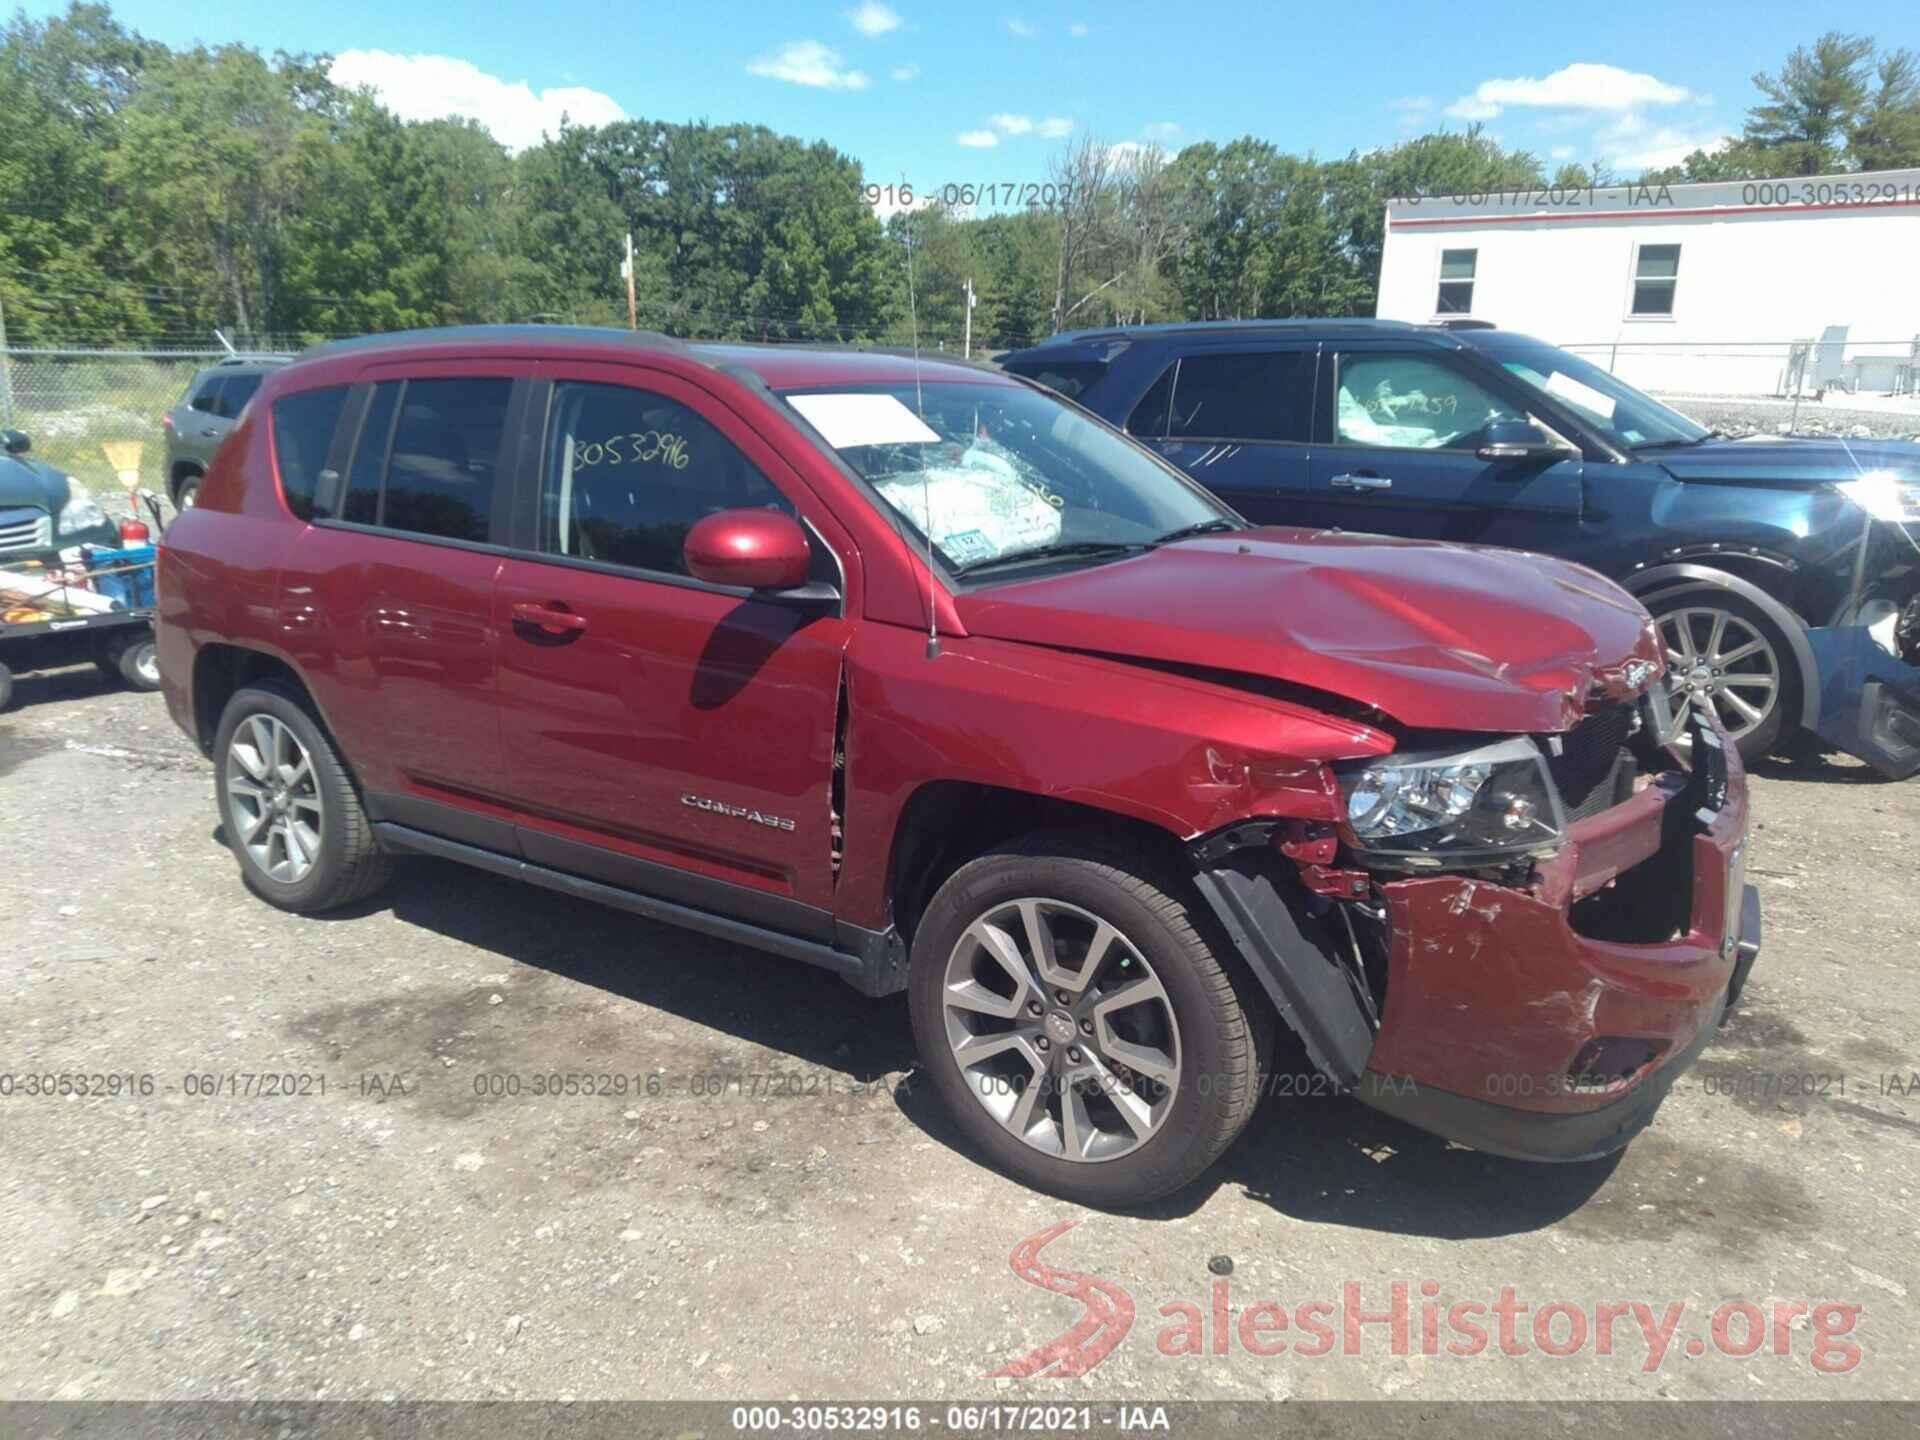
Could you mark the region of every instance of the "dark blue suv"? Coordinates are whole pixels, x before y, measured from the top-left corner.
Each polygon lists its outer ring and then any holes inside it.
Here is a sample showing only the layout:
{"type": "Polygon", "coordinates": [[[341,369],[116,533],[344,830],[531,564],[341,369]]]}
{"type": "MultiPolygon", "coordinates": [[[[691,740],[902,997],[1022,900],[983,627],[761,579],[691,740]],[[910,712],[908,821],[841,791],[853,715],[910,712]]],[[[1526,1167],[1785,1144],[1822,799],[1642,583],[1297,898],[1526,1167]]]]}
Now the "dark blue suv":
{"type": "Polygon", "coordinates": [[[1803,728],[1896,778],[1920,771],[1920,444],[1780,437],[1731,440],[1703,428],[1593,365],[1541,341],[1495,329],[1331,320],[1170,325],[1067,333],[1001,358],[1003,367],[1056,389],[1142,440],[1257,523],[1300,525],[1522,548],[1571,558],[1621,582],[1659,619],[1677,695],[1716,711],[1749,759],[1773,751],[1803,728]]]}

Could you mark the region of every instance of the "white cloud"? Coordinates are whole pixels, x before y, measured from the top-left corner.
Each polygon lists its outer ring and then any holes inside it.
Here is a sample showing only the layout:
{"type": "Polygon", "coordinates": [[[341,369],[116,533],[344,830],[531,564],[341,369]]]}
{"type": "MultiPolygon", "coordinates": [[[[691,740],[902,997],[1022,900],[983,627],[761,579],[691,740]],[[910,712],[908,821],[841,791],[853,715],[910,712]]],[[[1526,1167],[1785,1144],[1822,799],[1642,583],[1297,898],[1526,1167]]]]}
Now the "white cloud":
{"type": "Polygon", "coordinates": [[[1429,123],[1436,108],[1436,100],[1423,94],[1399,98],[1389,102],[1387,108],[1396,115],[1398,128],[1406,133],[1421,129],[1429,123]]]}
{"type": "Polygon", "coordinates": [[[840,53],[816,40],[799,40],[788,42],[754,59],[746,68],[750,74],[815,88],[858,90],[868,87],[869,78],[864,72],[846,67],[840,53]]]}
{"type": "Polygon", "coordinates": [[[1068,34],[1074,38],[1085,38],[1089,32],[1089,27],[1083,22],[1073,22],[1068,27],[1068,34]]]}
{"type": "Polygon", "coordinates": [[[1162,146],[1149,141],[1120,141],[1105,146],[1105,153],[1112,164],[1120,168],[1130,168],[1151,157],[1165,158],[1166,152],[1162,146]]]}
{"type": "Polygon", "coordinates": [[[1007,20],[1007,28],[1014,36],[1022,38],[1032,38],[1036,33],[1035,27],[1028,21],[1023,18],[1015,17],[1007,20]]]}
{"type": "Polygon", "coordinates": [[[893,67],[889,74],[895,82],[908,82],[914,80],[920,74],[918,65],[907,64],[893,67]]]}
{"type": "Polygon", "coordinates": [[[1576,152],[1575,147],[1568,145],[1555,145],[1549,151],[1550,158],[1557,160],[1564,161],[1572,159],[1576,152]]]}
{"type": "Polygon", "coordinates": [[[999,137],[992,129],[977,129],[959,133],[956,137],[956,143],[966,148],[992,148],[997,146],[999,137]]]}
{"type": "Polygon", "coordinates": [[[1162,121],[1148,123],[1142,127],[1142,134],[1152,140],[1161,141],[1173,141],[1181,132],[1183,127],[1177,122],[1162,121]]]}
{"type": "Polygon", "coordinates": [[[579,126],[599,126],[627,118],[621,106],[605,93],[582,87],[557,87],[536,91],[524,80],[508,82],[462,59],[434,54],[403,55],[380,50],[346,50],[333,59],[328,76],[342,87],[372,89],[384,105],[405,120],[426,120],[450,117],[477,119],[507,148],[518,151],[539,144],[544,134],[558,134],[562,117],[579,126]]]}
{"type": "Polygon", "coordinates": [[[1053,116],[1040,120],[1035,127],[1035,133],[1042,139],[1055,139],[1067,136],[1073,130],[1073,122],[1070,118],[1053,116]]]}
{"type": "Polygon", "coordinates": [[[903,22],[900,14],[879,0],[865,0],[852,11],[846,12],[846,17],[856,30],[865,36],[872,37],[883,35],[900,27],[903,22]]]}
{"type": "Polygon", "coordinates": [[[1028,116],[1018,114],[1000,113],[989,117],[988,123],[1000,132],[1009,136],[1025,135],[1034,129],[1034,121],[1028,116]]]}
{"type": "Polygon", "coordinates": [[[1612,65],[1577,62],[1543,77],[1518,77],[1487,80],[1446,108],[1447,115],[1463,120],[1487,120],[1498,116],[1507,106],[1623,111],[1639,106],[1676,104],[1693,97],[1686,88],[1666,83],[1649,74],[1624,70],[1612,65]]]}
{"type": "Polygon", "coordinates": [[[884,222],[894,214],[924,210],[940,203],[938,193],[915,192],[911,201],[902,201],[901,196],[901,185],[881,185],[876,187],[879,196],[871,203],[877,219],[884,222]]]}
{"type": "Polygon", "coordinates": [[[1695,150],[1713,151],[1730,142],[1731,137],[1716,129],[1692,130],[1671,126],[1653,126],[1638,112],[1628,111],[1595,133],[1594,144],[1599,158],[1612,168],[1629,175],[1678,164],[1695,150]]]}

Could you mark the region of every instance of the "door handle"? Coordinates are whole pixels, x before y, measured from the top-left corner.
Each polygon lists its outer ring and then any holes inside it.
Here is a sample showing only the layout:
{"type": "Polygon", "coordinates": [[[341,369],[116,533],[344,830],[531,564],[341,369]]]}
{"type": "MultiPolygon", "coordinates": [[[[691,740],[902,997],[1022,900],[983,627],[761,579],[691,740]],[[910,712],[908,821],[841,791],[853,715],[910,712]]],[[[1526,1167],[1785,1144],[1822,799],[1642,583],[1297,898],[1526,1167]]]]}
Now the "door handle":
{"type": "Polygon", "coordinates": [[[520,602],[512,606],[512,617],[515,624],[537,628],[546,633],[555,635],[578,634],[587,628],[586,617],[565,609],[529,602],[520,602]]]}
{"type": "Polygon", "coordinates": [[[217,427],[204,427],[200,433],[204,437],[214,437],[220,433],[217,427]]]}
{"type": "Polygon", "coordinates": [[[1329,482],[1332,488],[1358,491],[1363,490],[1383,490],[1391,488],[1393,482],[1391,478],[1367,473],[1341,473],[1332,476],[1329,482]]]}

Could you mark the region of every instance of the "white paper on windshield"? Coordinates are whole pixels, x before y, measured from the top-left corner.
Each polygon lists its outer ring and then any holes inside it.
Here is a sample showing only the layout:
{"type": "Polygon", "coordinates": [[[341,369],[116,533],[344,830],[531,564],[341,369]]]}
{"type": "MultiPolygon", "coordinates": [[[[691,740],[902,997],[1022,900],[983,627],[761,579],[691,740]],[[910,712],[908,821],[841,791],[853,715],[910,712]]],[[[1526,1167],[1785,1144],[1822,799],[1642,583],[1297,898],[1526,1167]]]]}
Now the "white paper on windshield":
{"type": "Polygon", "coordinates": [[[787,396],[789,403],[805,417],[836,451],[863,446],[915,443],[937,443],[940,438],[895,396],[888,394],[804,394],[787,396]]]}
{"type": "Polygon", "coordinates": [[[1001,462],[936,468],[875,483],[879,493],[924,532],[954,563],[963,564],[1056,543],[1062,531],[1061,513],[1013,475],[1011,467],[1001,462]]]}
{"type": "Polygon", "coordinates": [[[1545,386],[1546,391],[1594,413],[1604,420],[1611,421],[1617,406],[1613,399],[1561,372],[1555,371],[1547,380],[1545,386]]]}

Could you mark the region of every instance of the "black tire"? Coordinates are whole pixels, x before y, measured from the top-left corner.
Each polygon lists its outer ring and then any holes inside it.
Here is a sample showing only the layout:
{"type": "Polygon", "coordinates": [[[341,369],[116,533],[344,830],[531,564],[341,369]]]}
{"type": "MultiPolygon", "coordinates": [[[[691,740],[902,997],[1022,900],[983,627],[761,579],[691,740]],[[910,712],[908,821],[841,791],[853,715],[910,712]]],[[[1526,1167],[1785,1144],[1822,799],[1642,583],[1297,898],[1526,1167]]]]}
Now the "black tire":
{"type": "Polygon", "coordinates": [[[156,645],[150,630],[142,628],[110,631],[95,653],[94,662],[104,676],[111,680],[118,681],[137,691],[150,692],[160,687],[156,645]]]}
{"type": "Polygon", "coordinates": [[[197,502],[197,495],[204,477],[198,473],[192,473],[183,477],[176,486],[173,499],[176,511],[183,511],[194,506],[197,502]]]}
{"type": "Polygon", "coordinates": [[[294,691],[266,682],[234,693],[221,716],[213,749],[217,800],[223,831],[249,889],[276,907],[298,913],[318,913],[354,903],[377,892],[391,875],[391,858],[380,849],[354,783],[329,736],[294,691]],[[248,850],[238,832],[229,793],[229,754],[239,728],[257,713],[273,717],[290,729],[309,756],[315,786],[322,800],[319,855],[301,878],[287,882],[270,875],[248,850]]]}
{"type": "Polygon", "coordinates": [[[13,696],[14,686],[14,679],[10,668],[0,663],[0,711],[5,710],[10,704],[13,696]]]}
{"type": "MultiPolygon", "coordinates": [[[[1798,732],[1805,682],[1785,633],[1764,610],[1741,596],[1715,586],[1688,588],[1654,595],[1645,602],[1650,613],[1662,627],[1663,644],[1667,641],[1669,623],[1682,611],[1721,612],[1764,639],[1775,657],[1779,681],[1759,723],[1737,737],[1736,746],[1744,762],[1749,764],[1775,752],[1798,732]]],[[[1676,691],[1676,710],[1681,713],[1680,702],[1687,698],[1676,691]]]]}
{"type": "Polygon", "coordinates": [[[959,869],[935,894],[916,928],[909,984],[910,1013],[917,1047],[932,1084],[958,1126],[995,1167],[1029,1186],[1080,1203],[1109,1208],[1140,1205],[1195,1181],[1233,1143],[1255,1111],[1272,1048],[1275,1017],[1264,996],[1234,958],[1223,964],[1191,883],[1129,852],[1075,833],[1042,834],[982,856],[959,869]],[[1136,1149],[1103,1161],[1070,1160],[1027,1145],[985,1110],[949,1046],[943,1005],[947,963],[968,926],[998,905],[1030,896],[1059,900],[1106,921],[1125,934],[1158,976],[1180,1030],[1180,1082],[1165,1120],[1136,1149]]]}

